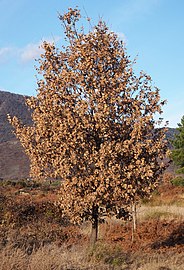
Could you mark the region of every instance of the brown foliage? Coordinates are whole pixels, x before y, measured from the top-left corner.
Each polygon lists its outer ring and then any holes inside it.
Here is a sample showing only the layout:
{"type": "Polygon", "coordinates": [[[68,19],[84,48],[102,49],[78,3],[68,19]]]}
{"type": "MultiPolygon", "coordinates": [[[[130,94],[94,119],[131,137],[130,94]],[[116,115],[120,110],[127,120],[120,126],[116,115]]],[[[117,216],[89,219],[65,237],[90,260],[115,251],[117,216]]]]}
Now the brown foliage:
{"type": "Polygon", "coordinates": [[[135,234],[135,240],[132,244],[131,233],[131,224],[124,225],[120,224],[113,225],[109,227],[103,225],[104,239],[109,243],[117,243],[122,245],[122,249],[126,252],[130,251],[133,252],[139,251],[141,250],[145,252],[154,252],[158,251],[163,252],[168,250],[173,251],[182,252],[184,245],[184,240],[183,236],[184,232],[183,228],[184,222],[181,220],[175,220],[149,219],[151,220],[144,221],[140,223],[135,234]]]}
{"type": "MultiPolygon", "coordinates": [[[[183,250],[184,246],[183,239],[183,219],[176,217],[173,219],[172,215],[163,219],[163,217],[159,217],[139,220],[139,225],[135,234],[135,241],[133,244],[131,238],[131,223],[108,219],[110,223],[100,224],[99,242],[93,248],[89,248],[89,222],[84,223],[82,226],[73,226],[62,223],[59,216],[57,208],[53,203],[53,194],[44,189],[45,196],[43,196],[43,190],[37,186],[30,190],[30,197],[17,192],[23,189],[20,183],[14,186],[14,181],[12,187],[8,181],[7,185],[0,187],[1,194],[0,199],[0,221],[6,217],[5,213],[11,212],[14,218],[0,225],[0,269],[6,270],[9,269],[69,269],[125,269],[157,269],[169,265],[170,269],[183,269],[184,261],[183,250]],[[24,217],[23,222],[20,218],[24,210],[29,208],[29,206],[35,206],[34,216],[29,212],[27,212],[27,217],[24,217]]],[[[177,199],[183,192],[182,188],[177,187],[169,190],[170,194],[177,199]]],[[[158,190],[164,189],[162,200],[168,196],[168,191],[165,185],[158,190]]],[[[175,211],[178,212],[179,208],[176,207],[175,211]]]]}
{"type": "Polygon", "coordinates": [[[142,71],[137,77],[133,71],[133,64],[130,60],[123,43],[114,32],[110,32],[105,23],[101,21],[87,34],[82,31],[77,30],[77,22],[80,18],[80,12],[76,9],[70,9],[67,13],[59,17],[64,27],[66,37],[69,41],[68,45],[61,50],[57,49],[54,44],[43,43],[44,53],[39,61],[40,65],[37,71],[44,77],[38,81],[38,92],[37,97],[33,97],[27,100],[27,104],[32,110],[33,126],[22,126],[16,117],[9,119],[17,131],[15,131],[31,161],[31,175],[36,178],[59,178],[63,180],[60,192],[60,205],[63,210],[75,222],[82,222],[85,218],[93,221],[97,216],[97,221],[101,216],[105,215],[122,217],[121,212],[125,208],[138,199],[148,195],[154,190],[158,183],[160,174],[163,170],[165,165],[161,164],[167,151],[164,130],[155,127],[161,123],[154,120],[154,114],[163,112],[161,109],[165,102],[160,100],[158,88],[152,86],[151,77],[142,71]]]}
{"type": "Polygon", "coordinates": [[[53,202],[49,200],[49,196],[47,196],[46,200],[43,199],[39,201],[33,200],[28,196],[21,198],[15,198],[19,196],[7,196],[0,194],[0,225],[5,226],[9,226],[12,228],[21,228],[22,226],[36,222],[50,223],[54,222],[64,226],[69,225],[69,222],[66,216],[62,218],[62,213],[60,208],[53,202]]]}

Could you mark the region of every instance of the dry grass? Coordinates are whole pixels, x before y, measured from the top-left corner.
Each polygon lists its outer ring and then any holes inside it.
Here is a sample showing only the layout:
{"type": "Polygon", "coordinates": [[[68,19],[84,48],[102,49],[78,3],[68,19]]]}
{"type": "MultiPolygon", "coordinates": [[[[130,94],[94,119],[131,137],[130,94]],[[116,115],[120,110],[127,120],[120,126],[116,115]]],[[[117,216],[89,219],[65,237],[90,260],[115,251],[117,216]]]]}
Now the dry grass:
{"type": "Polygon", "coordinates": [[[170,182],[171,178],[172,180],[172,175],[166,176],[170,178],[169,179],[165,179],[165,181],[154,193],[151,199],[150,200],[146,199],[144,199],[141,205],[137,208],[137,212],[139,221],[142,221],[146,219],[154,218],[158,219],[158,218],[171,220],[174,219],[178,219],[182,221],[184,220],[184,187],[173,186],[170,182]]]}
{"type": "Polygon", "coordinates": [[[165,205],[157,206],[141,205],[137,210],[138,218],[140,221],[151,218],[160,218],[175,219],[184,220],[184,207],[182,207],[174,205],[165,205]]]}
{"type": "Polygon", "coordinates": [[[166,254],[152,254],[150,257],[150,254],[145,254],[141,256],[138,256],[137,259],[134,260],[134,262],[131,267],[132,270],[136,269],[137,270],[180,270],[184,269],[184,254],[168,253],[166,254]]]}
{"type": "Polygon", "coordinates": [[[150,256],[148,255],[141,257],[138,258],[136,264],[135,262],[132,269],[143,270],[182,270],[184,266],[184,258],[183,254],[169,253],[165,254],[153,254],[150,256]]]}
{"type": "Polygon", "coordinates": [[[131,224],[114,219],[108,220],[108,223],[100,225],[99,236],[99,241],[92,249],[88,247],[88,242],[91,229],[91,224],[85,222],[81,227],[71,226],[67,220],[60,219],[58,210],[53,203],[56,197],[54,192],[45,190],[39,191],[39,189],[31,190],[31,196],[24,198],[24,196],[17,190],[8,186],[1,187],[0,214],[1,223],[0,228],[0,270],[81,270],[126,270],[179,270],[184,269],[184,257],[183,244],[184,234],[183,227],[184,223],[183,192],[182,188],[177,187],[173,190],[171,186],[162,188],[150,201],[143,204],[138,209],[138,228],[134,243],[132,245],[131,236],[131,224]]]}
{"type": "Polygon", "coordinates": [[[59,247],[54,244],[49,245],[41,248],[29,255],[24,252],[20,249],[15,249],[10,246],[5,248],[0,254],[1,259],[0,270],[119,270],[123,269],[130,270],[179,270],[184,269],[184,253],[180,253],[180,254],[168,252],[164,254],[149,254],[139,252],[134,254],[124,254],[118,246],[113,248],[101,242],[92,249],[89,249],[84,246],[82,247],[76,246],[69,250],[65,246],[59,247]]]}
{"type": "Polygon", "coordinates": [[[28,258],[25,253],[20,249],[15,249],[10,246],[8,247],[7,247],[1,251],[0,256],[1,259],[0,270],[17,270],[22,269],[22,270],[26,269],[26,268],[28,264],[28,258]]]}
{"type": "Polygon", "coordinates": [[[97,269],[107,270],[114,269],[110,265],[99,262],[90,261],[88,258],[85,247],[82,249],[79,247],[74,248],[69,250],[65,247],[58,247],[55,243],[47,246],[40,248],[29,255],[24,252],[20,249],[15,249],[10,246],[5,248],[0,254],[1,259],[0,270],[60,270],[76,270],[80,269],[87,270],[99,270],[97,269]]]}

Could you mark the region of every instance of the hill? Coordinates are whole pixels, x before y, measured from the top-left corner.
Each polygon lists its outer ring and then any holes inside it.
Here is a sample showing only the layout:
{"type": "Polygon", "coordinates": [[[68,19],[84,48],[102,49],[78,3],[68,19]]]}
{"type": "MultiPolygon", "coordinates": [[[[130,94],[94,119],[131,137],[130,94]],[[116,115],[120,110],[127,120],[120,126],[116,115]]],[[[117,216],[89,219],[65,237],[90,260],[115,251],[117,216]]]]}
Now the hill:
{"type": "Polygon", "coordinates": [[[168,128],[168,131],[166,133],[166,137],[169,142],[170,142],[174,139],[175,135],[178,131],[177,132],[176,128],[168,128]]]}
{"type": "Polygon", "coordinates": [[[23,150],[22,146],[13,133],[13,130],[7,119],[7,114],[21,118],[24,124],[31,124],[31,114],[26,105],[25,104],[25,97],[21,95],[11,93],[3,91],[0,91],[0,179],[12,179],[28,177],[29,173],[29,161],[23,150]]]}

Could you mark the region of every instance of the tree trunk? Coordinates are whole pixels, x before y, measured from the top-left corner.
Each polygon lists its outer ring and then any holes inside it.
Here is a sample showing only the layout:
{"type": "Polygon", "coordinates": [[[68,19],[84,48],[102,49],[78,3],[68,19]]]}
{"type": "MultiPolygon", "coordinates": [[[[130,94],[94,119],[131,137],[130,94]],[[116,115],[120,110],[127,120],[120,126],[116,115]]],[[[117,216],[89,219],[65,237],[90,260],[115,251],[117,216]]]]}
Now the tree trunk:
{"type": "Polygon", "coordinates": [[[137,226],[137,215],[136,208],[136,204],[134,201],[132,204],[132,242],[134,242],[134,233],[136,232],[137,226]]]}
{"type": "Polygon", "coordinates": [[[94,204],[92,211],[92,227],[90,240],[90,244],[93,245],[95,244],[98,238],[98,206],[95,206],[94,204]]]}

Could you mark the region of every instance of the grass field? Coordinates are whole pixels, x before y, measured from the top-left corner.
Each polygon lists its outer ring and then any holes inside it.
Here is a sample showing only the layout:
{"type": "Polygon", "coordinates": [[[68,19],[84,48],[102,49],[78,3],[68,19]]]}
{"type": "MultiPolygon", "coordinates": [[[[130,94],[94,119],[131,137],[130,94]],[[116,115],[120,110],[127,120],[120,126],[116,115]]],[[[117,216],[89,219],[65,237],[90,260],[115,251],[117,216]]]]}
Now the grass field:
{"type": "Polygon", "coordinates": [[[85,223],[81,226],[74,226],[66,219],[61,218],[60,211],[54,203],[57,198],[57,191],[59,187],[59,183],[54,183],[50,185],[46,184],[39,185],[25,181],[13,182],[1,182],[0,189],[0,270],[26,269],[33,270],[54,270],[65,269],[69,270],[90,269],[102,269],[153,270],[179,270],[184,269],[184,187],[176,187],[168,183],[163,184],[153,196],[150,200],[144,200],[137,208],[138,225],[133,244],[131,239],[132,233],[132,227],[131,222],[125,222],[115,219],[109,220],[105,223],[100,225],[99,232],[99,240],[93,248],[89,247],[90,224],[85,223]]]}

